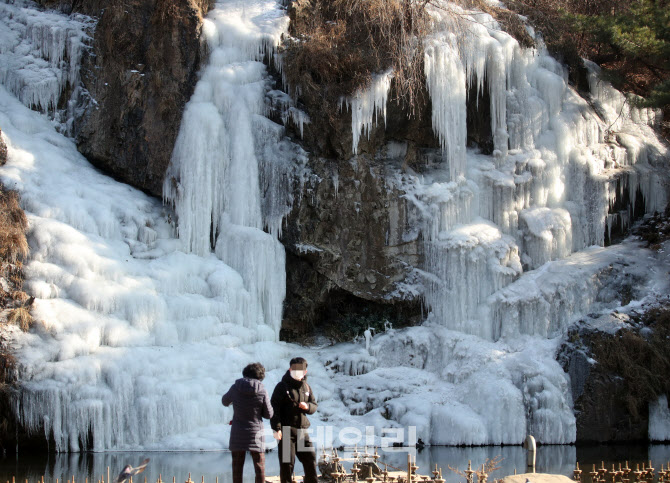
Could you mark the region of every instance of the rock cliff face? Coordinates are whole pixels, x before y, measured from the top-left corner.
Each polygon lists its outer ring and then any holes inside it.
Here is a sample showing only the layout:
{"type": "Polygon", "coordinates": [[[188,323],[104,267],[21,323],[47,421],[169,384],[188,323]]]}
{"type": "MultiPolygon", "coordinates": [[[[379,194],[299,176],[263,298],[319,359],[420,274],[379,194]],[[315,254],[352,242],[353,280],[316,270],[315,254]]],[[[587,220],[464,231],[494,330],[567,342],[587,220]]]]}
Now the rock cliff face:
{"type": "Polygon", "coordinates": [[[99,18],[91,52],[85,59],[82,68],[82,76],[85,86],[94,100],[79,127],[78,148],[94,164],[120,180],[138,187],[156,196],[162,196],[162,183],[179,127],[183,108],[192,93],[202,56],[200,38],[203,17],[212,5],[214,0],[191,0],[180,2],[165,0],[132,0],[105,2],[78,2],[75,9],[99,18]]]}
{"type": "MultiPolygon", "coordinates": [[[[416,111],[411,116],[403,106],[394,101],[388,102],[386,119],[373,126],[367,136],[361,136],[356,157],[352,154],[351,113],[345,109],[341,112],[324,112],[322,100],[303,94],[300,99],[312,122],[305,125],[302,139],[295,128],[292,135],[310,154],[311,182],[295,195],[294,209],[288,217],[282,241],[287,249],[287,291],[281,337],[287,340],[298,340],[324,333],[323,328],[336,323],[343,329],[338,336],[350,337],[370,326],[380,327],[386,319],[396,327],[418,324],[424,318],[423,295],[406,288],[417,280],[413,267],[423,266],[423,241],[420,233],[409,231],[413,207],[407,202],[406,193],[393,181],[407,170],[417,173],[425,171],[432,159],[441,159],[438,140],[431,125],[431,108],[428,93],[423,89],[416,111]],[[360,327],[341,322],[350,319],[365,321],[360,327]]],[[[467,104],[468,146],[477,147],[484,153],[491,153],[493,145],[488,92],[479,95],[473,90],[467,104]]]]}
{"type": "Polygon", "coordinates": [[[577,442],[586,443],[637,441],[647,441],[649,436],[649,405],[656,403],[660,396],[670,391],[670,383],[662,375],[670,371],[670,352],[667,346],[670,312],[667,308],[654,308],[634,317],[617,313],[599,317],[595,322],[591,319],[578,324],[569,331],[568,340],[559,353],[559,359],[570,376],[577,420],[577,442]],[[602,330],[603,324],[610,329],[602,330]]]}
{"type": "Polygon", "coordinates": [[[414,276],[413,269],[422,259],[422,243],[417,233],[410,232],[411,209],[394,179],[406,169],[421,171],[429,155],[436,152],[438,146],[430,125],[430,111],[426,104],[420,115],[411,118],[394,102],[389,102],[386,127],[383,122],[371,130],[369,137],[362,137],[358,147],[359,155],[354,158],[352,152],[351,114],[345,111],[336,116],[323,112],[318,99],[305,99],[312,123],[304,126],[304,140],[297,139],[310,154],[309,166],[313,176],[295,195],[294,208],[288,217],[282,240],[287,250],[287,291],[281,337],[287,340],[300,340],[324,333],[339,340],[349,338],[371,326],[381,327],[387,320],[397,327],[417,324],[422,318],[422,305],[420,294],[405,290],[405,286],[414,276]]]}

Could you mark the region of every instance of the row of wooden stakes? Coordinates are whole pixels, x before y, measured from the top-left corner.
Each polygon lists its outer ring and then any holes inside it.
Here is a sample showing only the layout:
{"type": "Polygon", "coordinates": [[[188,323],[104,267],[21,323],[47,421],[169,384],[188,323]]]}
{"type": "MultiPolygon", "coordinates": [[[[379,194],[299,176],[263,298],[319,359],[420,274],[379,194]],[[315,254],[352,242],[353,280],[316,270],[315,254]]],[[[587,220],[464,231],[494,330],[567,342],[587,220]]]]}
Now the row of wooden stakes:
{"type": "MultiPolygon", "coordinates": [[[[624,466],[619,462],[617,470],[613,463],[611,470],[605,468],[605,464],[601,460],[601,467],[597,469],[594,463],[593,469],[588,473],[593,483],[630,483],[632,474],[634,482],[652,482],[655,478],[655,470],[650,460],[648,466],[643,462],[641,470],[639,464],[636,465],[636,469],[629,468],[628,461],[626,461],[624,466]]],[[[661,464],[661,468],[658,472],[658,483],[670,483],[670,461],[666,466],[661,464]]],[[[583,471],[579,467],[579,462],[573,472],[575,482],[581,483],[583,471]]]]}

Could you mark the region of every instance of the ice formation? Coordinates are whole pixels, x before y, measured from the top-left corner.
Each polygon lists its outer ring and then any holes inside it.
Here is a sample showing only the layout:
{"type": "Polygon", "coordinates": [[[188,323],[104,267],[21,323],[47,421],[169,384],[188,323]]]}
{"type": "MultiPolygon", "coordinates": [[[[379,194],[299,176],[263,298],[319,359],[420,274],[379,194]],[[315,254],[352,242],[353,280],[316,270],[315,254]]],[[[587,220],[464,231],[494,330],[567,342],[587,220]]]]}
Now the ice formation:
{"type": "Polygon", "coordinates": [[[358,145],[361,135],[369,136],[371,128],[379,122],[380,114],[386,124],[386,108],[393,72],[390,70],[384,73],[374,76],[369,87],[360,89],[350,98],[341,98],[341,106],[346,105],[347,109],[351,111],[352,125],[352,150],[355,155],[358,151],[358,145]]]}
{"type": "Polygon", "coordinates": [[[649,404],[649,439],[652,441],[666,441],[670,440],[670,409],[668,405],[668,400],[667,395],[660,395],[657,402],[649,404]]]}
{"type": "MultiPolygon", "coordinates": [[[[306,153],[285,138],[283,128],[264,116],[273,110],[300,127],[309,120],[271,83],[263,62],[270,58],[289,20],[274,0],[218,0],[204,25],[211,58],[186,109],[164,190],[176,213],[140,192],[103,176],[80,156],[71,140],[57,133],[45,117],[26,108],[5,73],[0,91],[0,125],[10,158],[0,172],[3,183],[20,191],[30,224],[31,259],[26,263],[26,289],[35,296],[36,327],[28,334],[6,327],[18,359],[23,389],[14,408],[26,426],[54,439],[57,451],[92,449],[219,449],[227,446],[231,410],[220,407],[220,397],[249,361],[266,365],[269,390],[280,379],[293,355],[308,358],[310,383],[319,401],[319,410],[312,418],[317,444],[326,446],[351,441],[351,431],[371,428],[371,443],[379,444],[386,429],[398,430],[405,444],[418,437],[431,444],[517,444],[530,432],[542,443],[567,443],[575,440],[575,423],[568,380],[554,356],[567,326],[579,315],[620,307],[612,267],[640,278],[639,299],[668,291],[669,254],[652,254],[629,242],[603,248],[609,228],[628,225],[639,197],[648,213],[666,205],[660,172],[667,167],[668,151],[653,135],[654,111],[632,109],[623,96],[597,78],[597,67],[590,65],[593,108],[567,85],[564,68],[541,49],[523,49],[486,14],[473,15],[450,4],[432,12],[436,29],[426,42],[426,74],[434,114],[433,125],[444,155],[421,175],[399,171],[394,175],[411,213],[410,235],[423,234],[426,264],[414,269],[422,283],[406,289],[423,293],[431,311],[423,326],[399,330],[391,328],[359,342],[308,348],[277,342],[284,288],[284,250],[277,240],[292,203],[291,191],[307,178],[306,153]],[[466,148],[466,101],[471,89],[489,92],[494,153],[490,156],[466,148]]],[[[26,18],[83,42],[84,19],[28,9],[31,3],[0,3],[0,9],[15,12],[0,19],[0,55],[33,55],[37,66],[63,53],[23,53],[26,18]]],[[[391,76],[388,72],[350,101],[354,146],[384,114],[391,76]]],[[[651,408],[656,434],[667,435],[667,401],[651,408]]],[[[44,68],[36,81],[52,82],[53,68],[44,68]]],[[[296,250],[318,254],[321,247],[300,244],[296,250]]],[[[401,157],[406,150],[398,142],[388,152],[401,157]]],[[[43,111],[51,99],[26,103],[43,111]]]]}
{"type": "MultiPolygon", "coordinates": [[[[281,218],[270,223],[262,211],[261,172],[279,169],[276,165],[282,162],[281,150],[278,155],[265,148],[280,143],[270,123],[263,115],[266,111],[265,97],[269,82],[263,58],[272,54],[287,26],[288,19],[274,0],[256,2],[240,1],[222,2],[205,21],[203,29],[210,50],[210,59],[186,108],[164,185],[165,198],[175,205],[180,239],[184,241],[184,249],[202,255],[209,253],[213,244],[217,256],[240,273],[251,295],[250,306],[256,309],[244,322],[252,326],[268,324],[277,340],[281,319],[281,311],[285,288],[284,249],[276,238],[281,227],[281,218]],[[269,225],[272,233],[265,233],[262,229],[269,225]]],[[[272,205],[280,205],[283,200],[272,200],[272,205]]]]}
{"type": "Polygon", "coordinates": [[[90,40],[89,34],[95,27],[94,20],[83,15],[77,15],[66,17],[55,12],[40,12],[33,3],[28,1],[19,0],[14,2],[0,2],[0,15],[3,19],[0,29],[0,82],[27,106],[41,111],[57,118],[66,133],[72,136],[75,110],[81,107],[82,97],[86,94],[80,82],[79,64],[84,51],[90,40]],[[61,97],[69,87],[71,96],[65,100],[66,108],[61,108],[61,97]]]}
{"type": "MultiPolygon", "coordinates": [[[[435,30],[425,41],[425,73],[432,103],[433,129],[440,142],[445,163],[434,163],[421,177],[407,173],[397,174],[425,242],[424,297],[431,310],[425,335],[417,329],[374,341],[383,345],[376,357],[339,358],[335,367],[352,375],[374,371],[382,353],[392,354],[388,366],[412,366],[443,375],[454,334],[470,334],[495,343],[502,359],[513,359],[514,350],[505,345],[516,339],[556,340],[577,316],[617,302],[602,295],[601,284],[613,260],[625,260],[626,247],[601,248],[613,225],[628,226],[640,192],[646,214],[663,209],[667,201],[663,181],[668,175],[668,149],[650,129],[658,119],[655,110],[634,108],[625,97],[599,78],[597,66],[588,63],[592,107],[568,85],[566,68],[548,55],[539,37],[535,49],[525,49],[501,29],[491,16],[443,2],[429,6],[435,30]],[[466,103],[477,102],[483,90],[488,92],[494,152],[489,156],[466,148],[466,103]],[[478,99],[466,99],[474,91],[478,99]],[[548,263],[562,259],[568,263],[548,263]]],[[[488,398],[481,406],[462,395],[454,401],[433,400],[433,409],[420,417],[433,443],[476,444],[522,441],[523,430],[530,430],[541,442],[564,443],[575,440],[575,424],[564,378],[552,363],[553,351],[547,347],[535,354],[536,373],[530,374],[522,363],[494,383],[488,375],[471,383],[482,387],[488,398]],[[519,377],[528,384],[522,388],[519,377]]],[[[417,417],[397,395],[389,409],[391,419],[409,424],[417,417]]],[[[501,374],[499,365],[486,369],[501,374]]],[[[382,399],[363,406],[376,407],[382,399]]]]}
{"type": "MultiPolygon", "coordinates": [[[[548,261],[562,259],[591,245],[604,245],[605,236],[614,221],[625,224],[630,215],[609,213],[626,188],[632,201],[640,190],[647,214],[662,209],[667,202],[662,182],[667,173],[668,149],[656,137],[651,128],[657,117],[653,110],[632,108],[622,95],[597,77],[597,68],[589,63],[592,97],[598,113],[568,85],[566,68],[549,56],[538,37],[536,49],[524,49],[487,14],[469,12],[446,2],[430,10],[437,32],[426,40],[426,76],[433,107],[433,128],[441,142],[448,170],[439,166],[421,183],[411,182],[409,200],[416,206],[424,225],[422,230],[426,241],[427,300],[437,321],[452,329],[495,338],[508,331],[507,320],[492,315],[497,309],[492,297],[526,270],[542,267],[548,261]],[[466,150],[466,92],[488,90],[494,148],[491,157],[466,150]],[[612,135],[619,141],[611,144],[612,135]]],[[[567,324],[571,317],[585,310],[589,296],[586,290],[578,301],[563,302],[561,319],[567,324]]],[[[540,322],[528,320],[508,321],[515,327],[529,327],[540,322]]],[[[564,323],[556,331],[538,330],[537,335],[558,334],[564,323]]]]}

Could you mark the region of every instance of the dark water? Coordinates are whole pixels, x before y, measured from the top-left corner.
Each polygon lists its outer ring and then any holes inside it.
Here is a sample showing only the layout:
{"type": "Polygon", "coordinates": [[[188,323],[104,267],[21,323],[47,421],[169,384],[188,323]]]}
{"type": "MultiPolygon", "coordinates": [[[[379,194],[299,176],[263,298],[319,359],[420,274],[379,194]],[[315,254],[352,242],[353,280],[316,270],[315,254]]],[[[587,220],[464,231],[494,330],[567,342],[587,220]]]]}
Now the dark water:
{"type": "MultiPolygon", "coordinates": [[[[8,457],[0,459],[0,483],[11,482],[14,476],[17,483],[34,483],[44,478],[46,482],[66,482],[74,477],[75,481],[95,483],[103,477],[106,482],[108,467],[112,480],[126,464],[136,465],[145,458],[151,459],[146,471],[133,481],[143,483],[145,476],[148,483],[155,483],[160,473],[164,482],[184,483],[190,474],[195,483],[214,483],[218,477],[220,483],[231,483],[231,455],[227,452],[139,452],[128,453],[114,452],[53,455],[43,455],[19,454],[18,458],[8,457]]],[[[536,472],[562,474],[570,477],[577,461],[585,472],[591,470],[592,464],[604,461],[606,466],[611,468],[612,463],[628,461],[630,465],[646,463],[650,460],[657,469],[670,460],[670,445],[604,446],[586,447],[564,446],[538,446],[536,472]]],[[[500,468],[489,475],[490,480],[518,472],[525,472],[526,452],[519,446],[488,446],[484,447],[439,447],[427,448],[416,454],[419,474],[426,474],[438,464],[443,470],[443,477],[450,483],[463,482],[464,478],[449,470],[448,466],[464,470],[471,459],[473,466],[481,466],[486,460],[501,457],[500,468]]],[[[400,468],[406,467],[407,453],[403,452],[381,452],[381,461],[400,468]]],[[[277,452],[271,452],[266,455],[266,475],[278,475],[277,452]]],[[[245,482],[253,482],[253,471],[249,457],[245,469],[245,482]]],[[[296,475],[302,475],[302,466],[296,462],[296,475]]]]}

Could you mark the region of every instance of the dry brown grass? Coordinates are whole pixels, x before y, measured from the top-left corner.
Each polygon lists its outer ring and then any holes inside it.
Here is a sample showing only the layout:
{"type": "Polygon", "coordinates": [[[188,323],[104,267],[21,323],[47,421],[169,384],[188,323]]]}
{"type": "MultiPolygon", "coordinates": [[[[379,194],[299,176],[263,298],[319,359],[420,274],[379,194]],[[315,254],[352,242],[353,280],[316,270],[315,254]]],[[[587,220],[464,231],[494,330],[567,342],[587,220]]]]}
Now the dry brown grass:
{"type": "MultiPolygon", "coordinates": [[[[410,116],[418,117],[426,96],[423,63],[423,40],[430,30],[430,18],[425,9],[432,0],[296,0],[290,9],[292,38],[284,43],[284,75],[292,94],[308,105],[318,105],[320,115],[335,115],[340,98],[350,96],[358,89],[368,86],[374,74],[392,69],[394,74],[391,95],[393,100],[402,105],[410,116]]],[[[531,46],[533,42],[519,16],[507,10],[491,6],[483,0],[460,0],[463,6],[482,10],[494,16],[509,33],[525,46],[531,46]]]]}
{"type": "Polygon", "coordinates": [[[405,0],[314,0],[310,2],[297,2],[292,9],[291,33],[293,38],[286,43],[285,50],[284,73],[292,93],[318,99],[332,112],[342,96],[350,96],[358,89],[367,86],[373,75],[393,68],[395,100],[404,104],[413,114],[424,83],[421,41],[426,32],[428,20],[424,7],[427,2],[417,2],[405,0]]]}
{"type": "Polygon", "coordinates": [[[627,409],[635,421],[645,414],[649,401],[656,401],[660,395],[670,393],[670,381],[667,376],[670,372],[670,345],[667,341],[670,337],[670,307],[657,307],[646,312],[643,318],[645,325],[652,329],[650,335],[645,337],[632,330],[622,330],[610,337],[602,337],[593,348],[593,358],[598,361],[599,370],[606,374],[615,374],[622,378],[625,391],[628,395],[626,399],[627,409]]]}
{"type": "Polygon", "coordinates": [[[29,330],[32,327],[34,320],[30,313],[29,308],[25,307],[19,307],[12,310],[8,315],[7,322],[19,326],[24,332],[29,330]]]}
{"type": "Polygon", "coordinates": [[[15,263],[26,258],[29,252],[29,248],[25,234],[28,223],[25,214],[19,205],[19,196],[15,191],[7,190],[0,184],[0,259],[6,262],[15,263]]]}
{"type": "Polygon", "coordinates": [[[0,287],[0,308],[11,308],[7,322],[18,325],[23,330],[28,330],[32,325],[33,320],[28,308],[32,302],[27,294],[22,291],[24,278],[22,261],[28,256],[29,248],[25,234],[28,224],[26,216],[19,204],[19,196],[17,192],[7,189],[0,183],[0,275],[8,286],[6,290],[0,287]]]}

